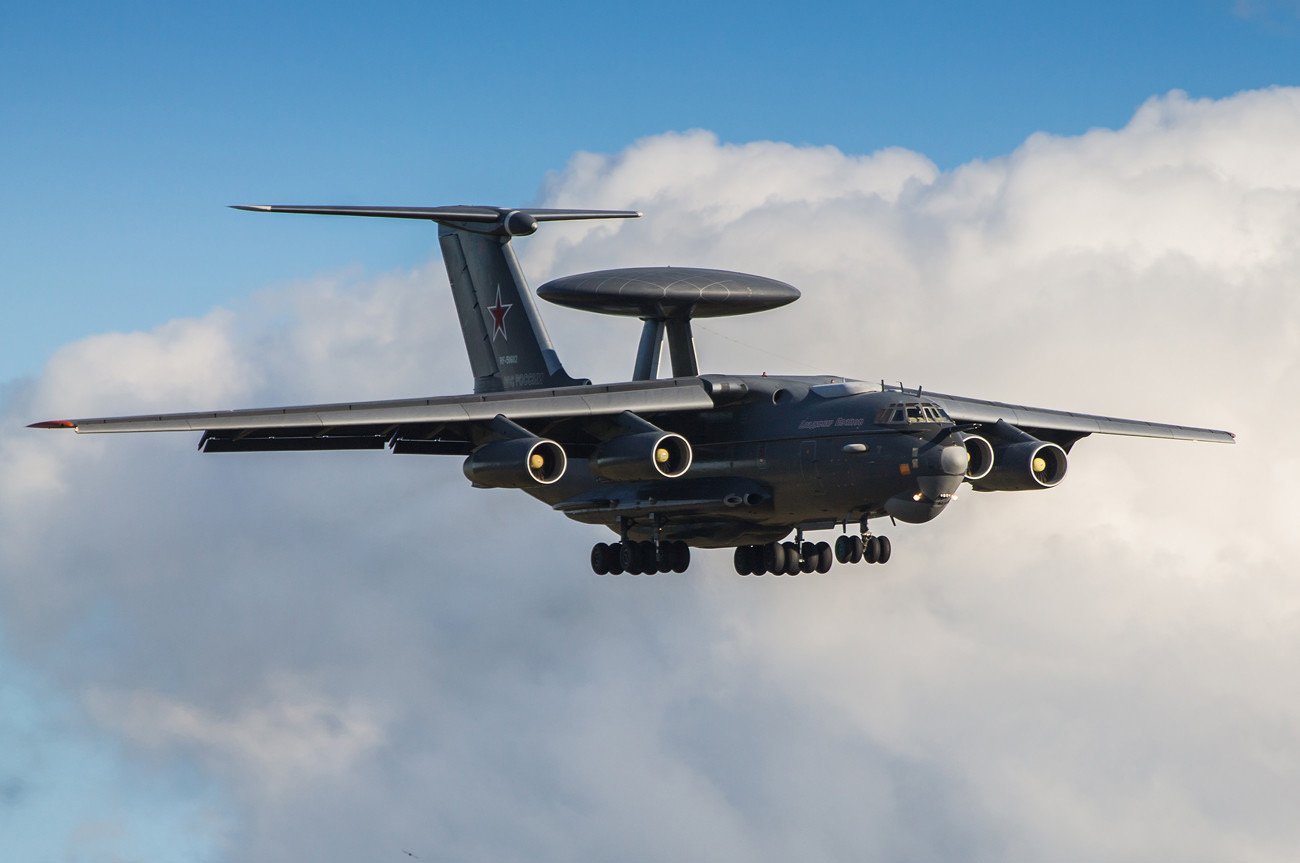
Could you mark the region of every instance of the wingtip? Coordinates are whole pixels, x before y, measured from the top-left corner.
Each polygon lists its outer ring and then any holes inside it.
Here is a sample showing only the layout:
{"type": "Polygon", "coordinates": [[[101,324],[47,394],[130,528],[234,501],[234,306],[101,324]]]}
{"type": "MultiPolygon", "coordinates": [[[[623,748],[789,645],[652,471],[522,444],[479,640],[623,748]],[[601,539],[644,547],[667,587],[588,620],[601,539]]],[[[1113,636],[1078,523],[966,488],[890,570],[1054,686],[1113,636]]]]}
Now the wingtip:
{"type": "Polygon", "coordinates": [[[30,424],[27,428],[42,429],[76,429],[76,423],[70,420],[57,420],[55,421],[46,421],[30,424]]]}

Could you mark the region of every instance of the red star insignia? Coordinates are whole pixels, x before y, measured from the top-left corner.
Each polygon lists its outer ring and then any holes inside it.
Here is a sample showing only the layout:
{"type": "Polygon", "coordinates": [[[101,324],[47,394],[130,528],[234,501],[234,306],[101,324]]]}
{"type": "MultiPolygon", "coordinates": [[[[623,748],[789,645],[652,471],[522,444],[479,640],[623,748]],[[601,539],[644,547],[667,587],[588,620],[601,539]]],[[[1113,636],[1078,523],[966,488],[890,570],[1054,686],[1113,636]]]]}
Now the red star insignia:
{"type": "Polygon", "coordinates": [[[493,342],[498,334],[502,335],[508,342],[508,335],[505,330],[504,325],[504,321],[508,312],[513,306],[513,304],[502,304],[500,286],[498,285],[495,305],[487,308],[493,318],[494,329],[492,338],[493,342]]]}

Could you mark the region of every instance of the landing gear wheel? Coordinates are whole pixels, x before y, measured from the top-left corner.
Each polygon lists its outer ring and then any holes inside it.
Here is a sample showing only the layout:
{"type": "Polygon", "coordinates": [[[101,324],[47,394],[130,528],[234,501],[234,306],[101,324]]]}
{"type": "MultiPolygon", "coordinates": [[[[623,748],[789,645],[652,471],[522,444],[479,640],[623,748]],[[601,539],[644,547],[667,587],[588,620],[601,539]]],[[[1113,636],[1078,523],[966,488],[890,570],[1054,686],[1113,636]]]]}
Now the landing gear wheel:
{"type": "Polygon", "coordinates": [[[654,553],[657,572],[663,574],[670,572],[672,568],[672,543],[668,542],[661,542],[656,544],[654,553]]]}
{"type": "Polygon", "coordinates": [[[656,550],[655,543],[649,540],[644,540],[637,543],[640,567],[642,572],[649,575],[657,574],[658,566],[656,559],[656,550]]]}
{"type": "Polygon", "coordinates": [[[619,558],[621,565],[623,571],[631,575],[637,575],[641,574],[639,546],[635,541],[625,541],[618,544],[620,547],[619,558]]]}
{"type": "Polygon", "coordinates": [[[810,574],[815,570],[819,562],[817,549],[814,543],[805,541],[800,548],[801,554],[800,571],[805,574],[810,574]]]}
{"type": "Polygon", "coordinates": [[[733,560],[735,571],[740,575],[744,576],[750,574],[750,555],[748,546],[738,546],[735,548],[733,560]]]}
{"type": "Polygon", "coordinates": [[[778,542],[770,543],[763,547],[764,552],[763,557],[763,568],[768,572],[775,575],[783,574],[785,569],[785,553],[784,546],[778,542]]]}
{"type": "Polygon", "coordinates": [[[783,544],[785,555],[785,564],[784,573],[791,576],[799,574],[800,570],[799,549],[797,545],[793,542],[788,541],[783,544]]]}
{"type": "Polygon", "coordinates": [[[680,574],[685,572],[689,566],[690,562],[690,549],[686,542],[682,541],[669,542],[671,552],[670,556],[671,562],[671,571],[680,574]]]}
{"type": "Polygon", "coordinates": [[[849,548],[849,562],[855,564],[861,561],[863,557],[863,540],[861,536],[854,535],[849,538],[850,545],[849,548]]]}
{"type": "Polygon", "coordinates": [[[878,537],[879,545],[879,554],[877,560],[878,563],[883,564],[888,562],[891,556],[892,550],[892,545],[888,537],[884,536],[878,537]]]}
{"type": "Polygon", "coordinates": [[[864,539],[864,547],[863,558],[868,564],[873,564],[879,561],[880,546],[879,539],[874,536],[869,536],[864,539]]]}
{"type": "Polygon", "coordinates": [[[600,575],[604,575],[609,573],[611,560],[613,556],[609,545],[605,543],[598,543],[593,546],[591,553],[591,566],[595,574],[600,575]]]}
{"type": "Polygon", "coordinates": [[[816,546],[817,555],[816,572],[823,574],[827,573],[831,569],[834,559],[832,549],[828,542],[819,542],[816,546]]]}
{"type": "Polygon", "coordinates": [[[609,560],[607,570],[610,575],[620,575],[624,573],[625,568],[622,562],[622,549],[623,543],[617,542],[608,545],[609,553],[609,560]]]}
{"type": "Polygon", "coordinates": [[[842,535],[835,541],[834,552],[835,559],[842,564],[846,564],[850,562],[851,546],[850,536],[846,535],[842,535]]]}

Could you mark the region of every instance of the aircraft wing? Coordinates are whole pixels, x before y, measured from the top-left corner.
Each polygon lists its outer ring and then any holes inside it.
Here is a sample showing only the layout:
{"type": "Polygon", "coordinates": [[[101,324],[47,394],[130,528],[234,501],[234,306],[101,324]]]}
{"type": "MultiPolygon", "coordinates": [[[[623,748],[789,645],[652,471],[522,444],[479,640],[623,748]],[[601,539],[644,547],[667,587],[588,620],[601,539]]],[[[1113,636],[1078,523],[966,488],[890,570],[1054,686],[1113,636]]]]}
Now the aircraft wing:
{"type": "Polygon", "coordinates": [[[727,387],[723,381],[690,378],[402,400],[295,406],[260,409],[63,420],[34,423],[33,428],[70,428],[79,433],[194,431],[204,432],[198,448],[205,452],[381,449],[388,446],[398,453],[437,454],[469,454],[485,430],[499,415],[540,435],[568,437],[580,447],[585,439],[579,427],[583,421],[630,411],[647,418],[663,413],[714,408],[714,393],[727,387]]]}
{"type": "Polygon", "coordinates": [[[1150,422],[1032,407],[1008,403],[926,392],[925,397],[941,405],[955,422],[992,426],[1003,421],[1041,439],[1057,443],[1067,448],[1080,438],[1092,434],[1108,434],[1197,441],[1235,443],[1235,435],[1229,431],[1150,422]]]}

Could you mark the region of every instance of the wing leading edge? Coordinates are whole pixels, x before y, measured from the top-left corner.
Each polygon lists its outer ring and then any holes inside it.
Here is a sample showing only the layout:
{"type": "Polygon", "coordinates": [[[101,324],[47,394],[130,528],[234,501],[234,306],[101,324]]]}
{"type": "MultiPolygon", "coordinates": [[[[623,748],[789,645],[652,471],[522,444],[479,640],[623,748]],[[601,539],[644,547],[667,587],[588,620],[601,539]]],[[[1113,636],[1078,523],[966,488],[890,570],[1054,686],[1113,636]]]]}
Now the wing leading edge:
{"type": "Polygon", "coordinates": [[[1040,408],[973,398],[926,392],[925,397],[940,404],[955,422],[994,425],[1001,420],[1046,440],[1064,439],[1071,443],[1089,434],[1107,434],[1208,442],[1235,443],[1235,435],[1229,431],[1152,422],[1040,408]]]}
{"type": "Polygon", "coordinates": [[[551,424],[630,411],[644,415],[714,407],[712,392],[718,384],[701,378],[694,378],[416,399],[295,406],[246,410],[196,412],[48,421],[32,424],[32,428],[70,428],[81,434],[147,432],[203,432],[200,448],[206,452],[379,449],[390,446],[398,453],[467,454],[472,440],[468,427],[491,422],[498,416],[526,424],[551,424]]]}
{"type": "MultiPolygon", "coordinates": [[[[628,411],[647,415],[714,408],[717,395],[728,396],[735,382],[720,375],[611,384],[415,399],[294,406],[247,410],[197,412],[46,421],[32,424],[33,428],[65,428],[82,434],[179,431],[204,432],[200,447],[206,452],[313,449],[380,449],[387,445],[399,452],[459,454],[467,451],[464,427],[490,422],[499,415],[528,425],[553,424],[628,411]]],[[[1232,432],[1048,409],[926,391],[925,397],[940,404],[954,421],[992,427],[1002,420],[1040,438],[1067,446],[1090,433],[1229,443],[1236,442],[1232,432]]],[[[886,387],[887,391],[911,394],[902,388],[886,387]]]]}

